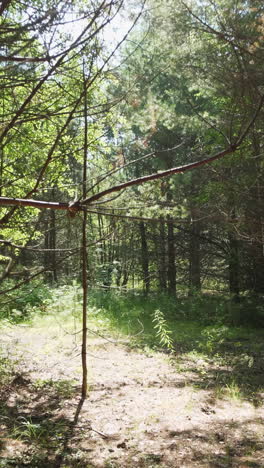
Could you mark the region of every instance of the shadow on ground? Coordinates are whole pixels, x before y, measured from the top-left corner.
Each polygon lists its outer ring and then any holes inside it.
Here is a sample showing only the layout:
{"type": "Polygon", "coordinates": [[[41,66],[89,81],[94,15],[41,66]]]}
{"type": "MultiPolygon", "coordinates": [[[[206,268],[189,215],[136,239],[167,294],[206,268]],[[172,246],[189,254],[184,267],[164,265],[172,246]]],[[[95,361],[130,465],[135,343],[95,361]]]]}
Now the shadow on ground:
{"type": "Polygon", "coordinates": [[[233,342],[227,341],[219,343],[210,343],[210,350],[200,341],[191,342],[177,343],[175,346],[175,352],[169,358],[170,362],[177,372],[174,374],[184,374],[185,379],[176,379],[170,384],[181,387],[184,385],[192,385],[199,389],[210,390],[210,395],[211,403],[220,398],[230,397],[231,399],[248,401],[256,408],[260,407],[264,401],[264,343],[259,341],[257,342],[247,342],[239,341],[233,342]]]}
{"type": "MultiPolygon", "coordinates": [[[[264,468],[264,459],[263,403],[264,381],[264,351],[262,343],[238,342],[210,342],[210,349],[198,341],[176,346],[175,353],[167,356],[171,365],[166,367],[165,373],[145,382],[144,353],[138,355],[144,369],[142,373],[128,379],[126,385],[121,387],[115,379],[118,368],[114,367],[109,386],[105,386],[105,366],[102,370],[102,380],[94,384],[85,409],[79,397],[80,389],[71,380],[32,380],[25,374],[14,374],[6,384],[0,383],[0,468],[199,468],[264,468]],[[147,395],[154,395],[153,388],[157,390],[155,394],[158,400],[165,394],[170,400],[173,391],[172,387],[179,388],[192,386],[199,396],[194,401],[193,420],[191,411],[181,418],[174,406],[165,402],[164,411],[173,412],[173,427],[167,428],[163,422],[152,419],[148,427],[129,429],[135,422],[132,400],[137,405],[141,390],[145,402],[148,386],[153,387],[147,395]],[[110,418],[118,420],[120,440],[111,439],[93,429],[93,425],[103,427],[98,421],[107,406],[111,405],[110,418]],[[244,415],[237,421],[227,412],[232,410],[233,402],[246,406],[244,415]],[[224,412],[219,411],[219,401],[228,399],[228,404],[224,412]],[[92,406],[97,409],[91,422],[92,406]],[[115,405],[115,412],[111,409],[115,405]]],[[[140,422],[156,414],[151,406],[154,402],[148,401],[146,414],[139,414],[140,422]]],[[[129,354],[120,354],[120,362],[129,358],[129,354]]],[[[178,392],[178,403],[185,394],[178,392]]],[[[133,353],[131,360],[132,366],[135,358],[133,353]]]]}
{"type": "Polygon", "coordinates": [[[178,453],[184,452],[181,462],[175,460],[175,467],[185,466],[186,461],[188,467],[196,466],[218,468],[229,468],[233,467],[242,468],[247,468],[251,467],[260,468],[264,466],[263,454],[264,444],[262,437],[256,433],[247,429],[253,426],[260,425],[261,421],[257,419],[252,419],[244,421],[243,425],[227,420],[223,420],[221,425],[216,423],[214,429],[200,431],[202,430],[195,426],[192,430],[176,431],[171,431],[170,435],[173,441],[172,445],[174,450],[178,450],[178,453]]]}
{"type": "MultiPolygon", "coordinates": [[[[179,467],[193,468],[197,467],[212,468],[263,468],[264,443],[261,434],[262,420],[257,417],[239,422],[226,419],[216,421],[208,427],[195,425],[189,430],[170,430],[163,428],[161,433],[155,435],[148,433],[141,435],[153,443],[157,437],[160,448],[158,452],[145,451],[141,452],[133,440],[133,433],[131,439],[119,445],[120,459],[115,455],[113,449],[109,449],[109,458],[104,465],[96,462],[96,457],[90,449],[80,450],[77,443],[85,437],[89,443],[92,429],[87,420],[85,427],[79,423],[79,416],[82,410],[82,403],[76,395],[81,391],[66,381],[42,383],[41,387],[24,376],[17,375],[11,384],[2,389],[2,398],[0,418],[1,437],[0,450],[0,468],[94,468],[98,467],[113,468],[175,468],[179,467]]],[[[201,387],[207,383],[213,391],[213,375],[195,383],[201,387]]],[[[213,401],[206,410],[213,412],[213,401]]]]}
{"type": "MultiPolygon", "coordinates": [[[[12,467],[22,468],[26,467],[35,468],[58,468],[64,466],[64,458],[68,456],[68,445],[75,436],[75,429],[78,425],[78,419],[83,403],[73,394],[79,394],[81,389],[73,388],[71,381],[54,381],[40,382],[31,382],[29,378],[18,374],[9,384],[1,388],[0,419],[0,467],[7,468],[12,467]]],[[[66,465],[79,467],[77,459],[71,464],[66,465]]]]}

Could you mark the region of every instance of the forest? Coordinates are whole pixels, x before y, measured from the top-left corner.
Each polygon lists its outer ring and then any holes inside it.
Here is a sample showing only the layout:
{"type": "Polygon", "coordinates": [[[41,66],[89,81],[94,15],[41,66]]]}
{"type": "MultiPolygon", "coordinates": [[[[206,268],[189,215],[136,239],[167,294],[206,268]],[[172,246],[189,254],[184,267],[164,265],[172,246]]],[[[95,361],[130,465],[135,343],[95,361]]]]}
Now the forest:
{"type": "Polygon", "coordinates": [[[263,190],[264,162],[264,6],[260,0],[131,0],[2,0],[0,4],[0,380],[0,468],[68,468],[147,468],[264,467],[264,194],[263,190]]]}

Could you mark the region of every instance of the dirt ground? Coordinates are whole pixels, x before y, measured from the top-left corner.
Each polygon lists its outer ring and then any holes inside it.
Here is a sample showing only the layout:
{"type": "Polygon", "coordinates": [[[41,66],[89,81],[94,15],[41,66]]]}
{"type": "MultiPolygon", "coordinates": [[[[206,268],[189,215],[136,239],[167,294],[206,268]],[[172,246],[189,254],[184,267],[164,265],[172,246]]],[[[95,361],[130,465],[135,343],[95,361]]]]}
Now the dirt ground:
{"type": "Polygon", "coordinates": [[[152,468],[179,467],[183,468],[226,467],[264,467],[264,414],[263,393],[241,394],[235,384],[225,388],[220,377],[231,372],[232,368],[198,357],[187,357],[178,353],[172,356],[162,352],[143,351],[131,347],[129,341],[102,338],[94,335],[89,338],[89,396],[80,408],[81,359],[78,334],[73,335],[51,325],[47,327],[18,326],[5,328],[2,332],[1,347],[6,356],[14,361],[14,374],[11,382],[2,386],[0,421],[0,468],[19,467],[46,468],[65,467],[101,468],[132,467],[152,468]]]}

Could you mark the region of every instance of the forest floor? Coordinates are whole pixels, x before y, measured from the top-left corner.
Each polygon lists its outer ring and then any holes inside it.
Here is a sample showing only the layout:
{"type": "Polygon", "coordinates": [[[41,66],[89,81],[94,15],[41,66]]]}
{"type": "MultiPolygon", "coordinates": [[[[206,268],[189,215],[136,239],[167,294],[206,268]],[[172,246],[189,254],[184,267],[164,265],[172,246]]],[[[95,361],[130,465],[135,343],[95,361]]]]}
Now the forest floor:
{"type": "Polygon", "coordinates": [[[225,343],[225,349],[229,356],[229,360],[220,359],[220,353],[206,357],[180,347],[171,355],[165,352],[132,347],[129,339],[91,335],[88,342],[89,384],[89,396],[81,407],[80,402],[81,360],[78,333],[72,334],[53,319],[27,325],[5,326],[1,331],[2,360],[6,359],[14,364],[11,375],[1,382],[0,425],[0,467],[63,468],[93,468],[140,467],[145,468],[186,467],[240,467],[264,467],[264,348],[256,354],[253,361],[246,342],[237,348],[235,343],[225,343]]]}

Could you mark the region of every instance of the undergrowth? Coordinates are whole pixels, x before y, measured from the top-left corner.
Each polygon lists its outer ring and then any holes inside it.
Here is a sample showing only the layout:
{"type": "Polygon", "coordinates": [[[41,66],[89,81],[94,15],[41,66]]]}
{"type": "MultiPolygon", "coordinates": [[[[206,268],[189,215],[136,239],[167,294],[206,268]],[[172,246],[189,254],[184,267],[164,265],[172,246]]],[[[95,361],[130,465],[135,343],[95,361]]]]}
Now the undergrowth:
{"type": "MultiPolygon", "coordinates": [[[[44,312],[46,311],[47,304],[52,300],[53,294],[53,290],[41,282],[33,281],[29,284],[25,284],[18,289],[0,297],[0,320],[5,320],[12,323],[21,323],[29,321],[35,313],[44,312]]],[[[6,284],[7,289],[14,287],[16,283],[12,280],[8,280],[6,284]]]]}
{"type": "MultiPolygon", "coordinates": [[[[208,391],[210,407],[219,399],[227,399],[238,406],[244,399],[257,408],[263,404],[263,345],[264,329],[249,327],[247,322],[234,320],[230,302],[220,299],[196,296],[191,298],[174,298],[169,296],[153,294],[147,297],[139,293],[115,294],[109,292],[89,291],[88,324],[90,336],[95,336],[98,331],[100,337],[121,336],[126,345],[135,348],[137,352],[152,355],[159,351],[159,358],[168,362],[175,375],[182,373],[184,385],[193,392],[204,390],[208,391]]],[[[69,436],[72,427],[71,422],[63,413],[59,416],[53,409],[61,402],[66,409],[69,400],[76,398],[77,380],[36,379],[27,383],[20,375],[15,363],[0,349],[0,392],[4,397],[0,407],[0,421],[8,438],[15,444],[30,447],[28,451],[23,452],[23,466],[42,467],[50,466],[49,452],[64,453],[64,442],[69,436]],[[29,413],[24,411],[30,395],[38,402],[44,401],[43,411],[29,413]],[[7,398],[12,387],[19,397],[17,406],[10,408],[7,398]]],[[[8,333],[10,327],[25,329],[25,334],[28,327],[36,327],[36,331],[47,332],[51,345],[44,351],[54,353],[65,351],[72,353],[72,340],[76,340],[76,352],[80,352],[82,304],[82,295],[80,286],[76,283],[69,286],[65,285],[53,289],[43,286],[35,291],[24,289],[28,294],[29,301],[23,296],[1,314],[0,326],[2,334],[8,333]],[[70,339],[70,346],[66,345],[70,339]]],[[[22,466],[21,459],[14,454],[0,461],[0,467],[22,466]]],[[[142,456],[142,466],[162,466],[153,454],[142,456]]],[[[66,452],[67,466],[85,466],[77,463],[77,453],[66,452]]],[[[106,466],[114,465],[110,459],[106,466]]],[[[200,410],[208,411],[207,405],[200,410]]],[[[237,307],[235,303],[235,313],[237,318],[237,307]]]]}
{"type": "MultiPolygon", "coordinates": [[[[262,372],[264,329],[234,322],[230,313],[230,303],[223,300],[198,296],[190,298],[175,298],[164,295],[151,295],[147,297],[139,293],[127,294],[94,291],[90,291],[88,303],[88,331],[91,336],[123,338],[129,346],[145,353],[162,352],[179,373],[192,370],[198,377],[196,384],[204,388],[214,387],[216,396],[237,399],[245,396],[259,405],[259,392],[263,385],[262,372]],[[215,370],[208,374],[207,370],[213,363],[215,370]]],[[[41,290],[34,296],[35,300],[30,296],[31,303],[26,303],[24,318],[28,326],[46,328],[52,339],[52,353],[56,342],[57,350],[67,345],[67,340],[75,340],[76,348],[80,347],[82,306],[82,295],[80,286],[76,282],[70,286],[66,285],[53,289],[41,290]]],[[[47,390],[51,387],[65,397],[71,395],[73,385],[63,382],[58,384],[47,381],[38,381],[35,386],[47,390]]],[[[11,371],[10,362],[0,354],[0,379],[2,383],[10,379],[11,371]]],[[[3,333],[17,320],[12,314],[6,316],[0,323],[3,333]]],[[[21,426],[23,432],[38,429],[22,421],[21,426]]],[[[46,353],[51,352],[47,347],[46,353]]]]}
{"type": "MultiPolygon", "coordinates": [[[[213,354],[223,351],[223,347],[232,342],[238,350],[241,342],[253,340],[257,348],[259,341],[254,339],[258,336],[263,336],[263,329],[254,327],[261,311],[260,307],[252,312],[253,300],[239,304],[233,303],[226,298],[220,298],[197,295],[190,297],[175,298],[166,294],[151,294],[147,297],[140,292],[110,292],[94,290],[89,292],[88,300],[89,328],[94,329],[108,330],[112,333],[120,333],[129,337],[131,345],[140,347],[176,349],[181,351],[193,349],[200,353],[213,354]],[[251,313],[250,327],[247,318],[240,319],[247,304],[251,313]]],[[[77,334],[80,329],[82,309],[82,293],[79,284],[75,282],[70,285],[64,285],[53,289],[44,285],[27,285],[18,293],[14,303],[1,311],[2,320],[14,323],[34,321],[35,322],[54,320],[66,328],[68,324],[77,334]]]]}

